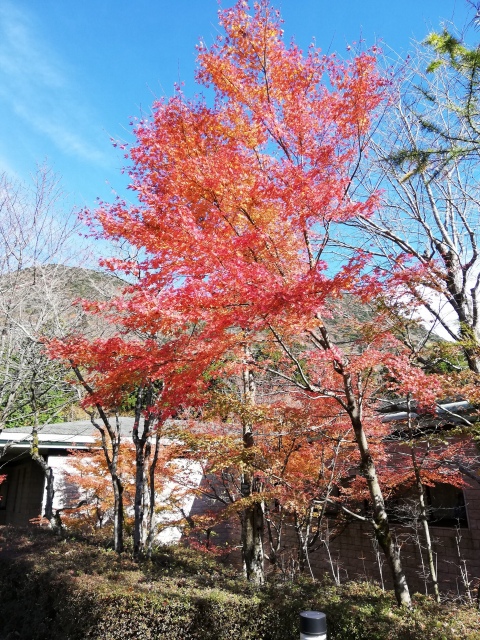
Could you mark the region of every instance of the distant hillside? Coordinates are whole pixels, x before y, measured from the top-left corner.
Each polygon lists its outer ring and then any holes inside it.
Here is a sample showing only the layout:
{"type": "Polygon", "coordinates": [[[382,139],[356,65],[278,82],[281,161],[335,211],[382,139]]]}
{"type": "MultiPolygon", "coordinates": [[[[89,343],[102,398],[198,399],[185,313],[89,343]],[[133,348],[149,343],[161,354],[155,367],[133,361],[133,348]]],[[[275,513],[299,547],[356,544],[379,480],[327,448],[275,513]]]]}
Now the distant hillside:
{"type": "Polygon", "coordinates": [[[85,312],[81,305],[73,303],[80,298],[105,301],[119,294],[126,283],[112,275],[78,267],[49,264],[15,271],[0,276],[0,427],[14,427],[32,424],[32,417],[36,411],[39,423],[69,420],[86,416],[79,408],[77,393],[67,381],[68,371],[59,362],[51,361],[44,352],[42,342],[44,338],[63,338],[76,334],[80,334],[90,339],[110,336],[116,329],[100,317],[85,312]],[[32,405],[32,390],[35,390],[35,403],[32,405]]]}
{"type": "Polygon", "coordinates": [[[73,267],[57,264],[48,264],[35,267],[31,267],[0,277],[0,291],[6,286],[10,287],[14,286],[18,288],[31,287],[31,291],[45,289],[50,289],[54,286],[62,285],[64,294],[68,299],[73,300],[79,297],[90,299],[108,298],[119,292],[126,283],[119,278],[111,274],[81,267],[73,267]]]}
{"type": "Polygon", "coordinates": [[[80,297],[93,300],[108,299],[116,295],[128,284],[123,280],[111,274],[78,267],[60,267],[56,266],[56,271],[63,270],[63,277],[68,295],[73,299],[80,297]]]}
{"type": "Polygon", "coordinates": [[[105,301],[119,294],[126,283],[116,276],[90,269],[53,264],[27,268],[0,276],[0,319],[7,323],[10,329],[22,328],[35,335],[60,335],[74,331],[80,331],[93,335],[102,333],[105,328],[100,326],[99,319],[84,313],[80,306],[74,305],[74,301],[80,298],[91,300],[105,301]]]}
{"type": "Polygon", "coordinates": [[[398,338],[403,342],[418,345],[427,340],[428,344],[437,343],[442,340],[436,333],[428,331],[419,319],[405,318],[401,312],[392,308],[388,311],[386,307],[377,307],[373,304],[364,303],[355,295],[347,294],[340,298],[330,301],[328,306],[332,317],[327,317],[325,321],[337,345],[344,348],[358,340],[362,332],[362,326],[374,323],[378,313],[385,313],[385,326],[398,338]]]}

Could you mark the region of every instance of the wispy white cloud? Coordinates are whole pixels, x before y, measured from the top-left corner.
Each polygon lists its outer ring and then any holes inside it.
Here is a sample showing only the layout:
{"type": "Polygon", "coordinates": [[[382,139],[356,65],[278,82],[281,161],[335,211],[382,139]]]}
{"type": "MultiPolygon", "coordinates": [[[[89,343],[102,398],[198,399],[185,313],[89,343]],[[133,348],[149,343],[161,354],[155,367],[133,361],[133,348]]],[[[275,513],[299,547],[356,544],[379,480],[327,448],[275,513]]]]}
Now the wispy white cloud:
{"type": "Polygon", "coordinates": [[[92,123],[93,116],[91,108],[81,94],[80,88],[71,79],[75,71],[68,68],[59,55],[49,47],[40,33],[33,16],[7,0],[2,0],[0,7],[0,98],[4,105],[8,105],[13,114],[24,122],[26,126],[45,136],[58,148],[65,153],[96,165],[106,166],[107,158],[94,139],[97,133],[92,123]]]}

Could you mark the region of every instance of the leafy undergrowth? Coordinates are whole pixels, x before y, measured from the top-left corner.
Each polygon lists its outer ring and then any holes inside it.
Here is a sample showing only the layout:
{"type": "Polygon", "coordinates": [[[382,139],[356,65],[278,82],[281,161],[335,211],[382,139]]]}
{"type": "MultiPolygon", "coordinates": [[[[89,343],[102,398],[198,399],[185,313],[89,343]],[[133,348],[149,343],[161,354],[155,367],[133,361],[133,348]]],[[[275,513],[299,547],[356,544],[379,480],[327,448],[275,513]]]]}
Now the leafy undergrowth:
{"type": "Polygon", "coordinates": [[[270,584],[260,591],[245,583],[235,571],[196,551],[183,548],[162,548],[151,561],[135,564],[127,554],[118,557],[111,551],[90,542],[58,539],[47,531],[21,531],[0,527],[0,640],[121,640],[139,639],[186,640],[218,640],[235,638],[239,640],[291,640],[299,636],[297,625],[299,611],[309,609],[325,611],[329,625],[329,640],[480,640],[480,620],[477,612],[468,607],[449,605],[438,606],[426,597],[416,596],[414,611],[403,611],[397,608],[391,595],[368,583],[350,583],[339,588],[326,582],[322,584],[307,582],[270,584]]]}

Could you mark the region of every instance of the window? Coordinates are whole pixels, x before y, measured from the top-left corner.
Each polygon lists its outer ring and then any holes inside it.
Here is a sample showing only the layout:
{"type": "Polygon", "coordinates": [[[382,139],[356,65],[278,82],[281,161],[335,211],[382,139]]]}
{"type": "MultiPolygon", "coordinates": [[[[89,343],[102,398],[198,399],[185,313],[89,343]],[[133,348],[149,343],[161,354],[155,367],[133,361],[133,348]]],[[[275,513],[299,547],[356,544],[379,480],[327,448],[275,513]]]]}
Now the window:
{"type": "MultiPolygon", "coordinates": [[[[427,515],[430,526],[453,527],[458,526],[464,528],[468,528],[467,514],[463,491],[451,485],[440,483],[432,487],[424,486],[427,510],[427,515]]],[[[408,525],[415,521],[420,521],[420,509],[418,497],[414,487],[400,493],[389,500],[386,506],[390,521],[408,525]]]]}
{"type": "Polygon", "coordinates": [[[440,526],[451,527],[458,526],[466,528],[468,524],[466,508],[463,491],[451,485],[445,484],[437,484],[433,487],[425,487],[429,508],[429,523],[433,526],[440,526]]]}

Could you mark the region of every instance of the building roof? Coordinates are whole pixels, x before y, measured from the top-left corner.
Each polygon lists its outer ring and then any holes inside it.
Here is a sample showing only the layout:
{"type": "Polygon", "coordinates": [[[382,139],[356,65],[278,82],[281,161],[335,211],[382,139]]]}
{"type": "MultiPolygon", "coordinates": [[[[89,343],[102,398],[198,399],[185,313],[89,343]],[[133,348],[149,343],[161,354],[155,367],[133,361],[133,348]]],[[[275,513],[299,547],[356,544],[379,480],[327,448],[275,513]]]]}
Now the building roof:
{"type": "MultiPolygon", "coordinates": [[[[453,423],[462,423],[463,421],[462,415],[467,413],[474,408],[468,401],[458,401],[454,402],[444,403],[437,405],[435,414],[426,414],[430,422],[434,417],[447,419],[453,423]]],[[[382,412],[381,417],[381,421],[385,423],[390,422],[404,421],[408,419],[409,413],[406,411],[399,411],[395,412],[382,412]]],[[[420,418],[422,414],[417,413],[414,410],[410,415],[412,419],[420,418]]]]}
{"type": "MultiPolygon", "coordinates": [[[[59,450],[74,449],[88,449],[98,439],[99,433],[89,420],[76,421],[42,425],[38,427],[39,448],[44,449],[55,449],[59,450]]],[[[427,417],[428,424],[432,425],[446,419],[450,423],[455,424],[464,422],[462,415],[467,414],[473,407],[466,401],[443,403],[437,406],[436,415],[427,417]]],[[[0,450],[7,445],[9,449],[29,449],[32,438],[32,426],[6,429],[0,432],[0,450]]],[[[408,419],[407,411],[398,411],[382,413],[381,418],[382,422],[396,422],[400,424],[408,419]]],[[[131,438],[134,421],[134,417],[119,417],[121,438],[131,438]]],[[[420,417],[415,413],[411,413],[412,418],[420,417]]],[[[203,423],[197,422],[197,427],[203,423]]]]}
{"type": "MultiPolygon", "coordinates": [[[[93,444],[98,436],[98,432],[89,420],[77,421],[42,425],[38,427],[38,437],[40,448],[59,449],[64,449],[87,448],[93,444]]],[[[29,448],[32,438],[31,434],[32,426],[24,427],[5,429],[0,433],[0,448],[9,445],[13,448],[29,448]]],[[[131,436],[134,421],[134,417],[120,417],[120,432],[123,439],[131,436]]]]}

